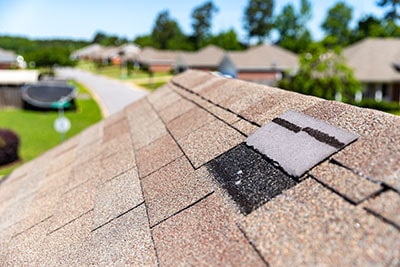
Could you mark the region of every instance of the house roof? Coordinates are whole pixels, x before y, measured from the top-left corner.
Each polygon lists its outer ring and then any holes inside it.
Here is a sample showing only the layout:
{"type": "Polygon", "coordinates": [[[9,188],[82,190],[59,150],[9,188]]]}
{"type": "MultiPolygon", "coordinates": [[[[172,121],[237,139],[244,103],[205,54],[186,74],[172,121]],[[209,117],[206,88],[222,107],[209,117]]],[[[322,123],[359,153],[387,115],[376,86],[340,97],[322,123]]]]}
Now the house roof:
{"type": "Polygon", "coordinates": [[[253,47],[245,51],[233,51],[228,53],[228,56],[232,62],[239,71],[261,70],[270,69],[278,69],[282,70],[289,69],[294,69],[298,68],[298,60],[297,55],[289,51],[274,45],[261,45],[259,46],[253,47]]]}
{"type": "Polygon", "coordinates": [[[16,60],[16,55],[13,51],[5,50],[1,48],[0,49],[0,64],[3,63],[14,63],[16,60]]]}
{"type": "Polygon", "coordinates": [[[381,112],[357,107],[197,71],[188,71],[175,77],[165,86],[28,163],[21,166],[0,184],[0,265],[134,265],[155,266],[159,265],[244,266],[398,266],[400,258],[400,137],[400,118],[381,112]],[[313,151],[324,153],[316,155],[308,152],[307,146],[313,151]],[[312,167],[302,168],[312,162],[312,167]]]}
{"type": "Polygon", "coordinates": [[[184,52],[180,53],[177,61],[179,65],[190,67],[194,67],[217,68],[223,57],[226,52],[218,46],[213,45],[209,45],[198,51],[194,52],[184,52]]]}
{"type": "Polygon", "coordinates": [[[150,47],[144,47],[137,57],[139,61],[148,64],[174,64],[179,53],[178,51],[165,50],[161,50],[150,47]]]}
{"type": "Polygon", "coordinates": [[[400,38],[367,38],[344,49],[343,54],[347,60],[347,64],[354,69],[355,76],[362,82],[387,82],[400,81],[400,73],[394,68],[394,64],[397,63],[400,55],[400,38]]]}
{"type": "Polygon", "coordinates": [[[91,44],[73,52],[71,55],[71,57],[76,58],[90,56],[94,57],[95,56],[104,49],[104,47],[98,44],[91,44]]]}

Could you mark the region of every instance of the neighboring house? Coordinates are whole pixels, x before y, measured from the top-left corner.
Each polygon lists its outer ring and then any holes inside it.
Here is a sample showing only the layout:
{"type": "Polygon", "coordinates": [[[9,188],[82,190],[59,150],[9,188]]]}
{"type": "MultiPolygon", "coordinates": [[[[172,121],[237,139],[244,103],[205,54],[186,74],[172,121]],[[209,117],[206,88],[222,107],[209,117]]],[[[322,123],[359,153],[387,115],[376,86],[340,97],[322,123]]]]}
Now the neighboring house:
{"type": "Polygon", "coordinates": [[[84,47],[76,51],[71,54],[71,58],[74,60],[78,60],[82,59],[89,60],[94,60],[97,56],[97,54],[101,52],[104,48],[104,47],[98,44],[91,44],[91,45],[84,47]]]}
{"type": "Polygon", "coordinates": [[[213,71],[218,70],[219,65],[224,56],[226,52],[218,46],[210,45],[200,50],[195,52],[183,52],[178,55],[176,66],[178,73],[188,69],[192,69],[208,71],[213,71]]]}
{"type": "Polygon", "coordinates": [[[175,69],[176,61],[177,57],[180,52],[179,51],[161,50],[156,49],[151,47],[144,47],[139,54],[136,59],[139,64],[147,66],[151,72],[169,72],[175,69]]]}
{"type": "Polygon", "coordinates": [[[370,98],[380,101],[384,100],[400,102],[400,73],[396,69],[396,64],[398,61],[400,54],[400,38],[368,38],[354,44],[344,49],[343,54],[347,61],[348,66],[354,70],[355,77],[363,84],[363,93],[358,95],[357,100],[359,100],[363,97],[370,98]]]}
{"type": "Polygon", "coordinates": [[[0,69],[8,69],[15,65],[17,56],[16,55],[13,51],[5,50],[1,48],[0,49],[0,69]]]}
{"type": "Polygon", "coordinates": [[[281,79],[283,72],[288,71],[296,71],[299,66],[297,55],[289,51],[274,45],[262,45],[243,51],[236,51],[227,53],[221,62],[220,61],[219,69],[221,73],[240,79],[259,83],[272,85],[281,79]]]}
{"type": "Polygon", "coordinates": [[[173,78],[166,85],[34,159],[21,165],[0,182],[0,266],[361,266],[399,266],[400,252],[400,117],[374,110],[365,109],[334,101],[329,101],[267,86],[230,79],[204,72],[190,70],[173,78]]]}

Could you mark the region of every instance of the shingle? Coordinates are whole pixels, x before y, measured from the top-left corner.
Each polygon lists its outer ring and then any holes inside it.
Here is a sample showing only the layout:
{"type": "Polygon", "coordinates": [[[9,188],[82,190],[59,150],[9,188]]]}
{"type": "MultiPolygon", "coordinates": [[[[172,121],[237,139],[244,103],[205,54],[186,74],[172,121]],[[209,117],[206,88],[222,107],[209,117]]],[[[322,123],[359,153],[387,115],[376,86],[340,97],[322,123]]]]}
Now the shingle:
{"type": "Polygon", "coordinates": [[[215,121],[200,128],[178,141],[180,146],[193,165],[197,168],[238,144],[242,142],[244,138],[240,133],[216,119],[215,121]]]}
{"type": "Polygon", "coordinates": [[[150,225],[152,226],[180,211],[211,192],[211,186],[208,185],[206,177],[197,176],[193,168],[185,157],[182,156],[161,169],[142,180],[142,184],[150,221],[150,225]]]}
{"type": "Polygon", "coordinates": [[[334,101],[321,101],[303,111],[303,113],[312,117],[318,119],[326,121],[336,117],[340,115],[342,113],[346,111],[347,107],[347,105],[343,103],[334,101]]]}
{"type": "Polygon", "coordinates": [[[80,162],[80,164],[76,164],[73,167],[71,172],[67,179],[65,184],[62,188],[65,193],[90,180],[101,181],[102,177],[101,158],[97,157],[85,162],[80,162]]]}
{"type": "Polygon", "coordinates": [[[75,220],[84,214],[88,212],[93,209],[95,202],[95,196],[97,189],[98,183],[92,180],[90,180],[72,190],[67,192],[61,197],[59,202],[54,207],[53,216],[51,220],[52,223],[49,229],[49,233],[53,232],[61,228],[75,220]]]}
{"type": "Polygon", "coordinates": [[[183,99],[180,100],[162,110],[159,114],[164,123],[168,123],[178,117],[184,114],[188,111],[195,107],[195,105],[191,102],[187,100],[183,99]]]}
{"type": "Polygon", "coordinates": [[[175,160],[178,157],[182,156],[182,152],[169,134],[167,134],[158,139],[152,143],[148,145],[137,151],[137,164],[139,172],[140,178],[143,178],[155,171],[175,160]]]}
{"type": "MultiPolygon", "coordinates": [[[[129,126],[127,120],[124,118],[121,119],[117,121],[112,124],[106,124],[104,125],[103,142],[106,142],[110,140],[118,137],[129,132],[129,126]]],[[[119,113],[122,114],[124,113],[119,113]]]]}
{"type": "Polygon", "coordinates": [[[96,194],[92,230],[102,225],[119,216],[127,211],[143,202],[143,197],[138,175],[136,169],[132,169],[122,174],[107,182],[100,186],[96,194]]]}
{"type": "Polygon", "coordinates": [[[215,178],[227,191],[237,204],[242,213],[247,214],[251,212],[268,201],[280,194],[285,190],[296,185],[298,183],[271,163],[266,160],[258,153],[248,147],[244,143],[239,145],[211,161],[206,165],[215,178]]]}
{"type": "Polygon", "coordinates": [[[354,203],[358,203],[380,191],[382,188],[379,184],[371,182],[364,177],[355,174],[349,170],[336,164],[326,162],[314,168],[310,171],[310,175],[314,176],[317,180],[328,186],[354,203]]]}
{"type": "Polygon", "coordinates": [[[259,127],[258,127],[253,124],[252,124],[245,120],[241,119],[238,121],[231,125],[233,127],[241,132],[247,136],[248,136],[255,132],[259,127]]]}
{"type": "Polygon", "coordinates": [[[295,187],[287,191],[281,196],[269,202],[263,207],[250,214],[240,226],[261,254],[271,266],[377,266],[395,266],[399,264],[400,250],[400,234],[395,228],[368,214],[362,208],[353,206],[311,179],[307,179],[295,187]]]}
{"type": "Polygon", "coordinates": [[[212,114],[225,122],[230,125],[236,122],[241,119],[237,116],[237,115],[231,112],[217,106],[213,105],[206,108],[208,112],[212,113],[212,114]]]}
{"type": "Polygon", "coordinates": [[[129,146],[130,142],[126,147],[126,148],[113,154],[110,156],[101,159],[100,171],[101,179],[102,181],[106,181],[111,179],[131,169],[136,166],[135,157],[133,152],[133,148],[129,146]]]}
{"type": "Polygon", "coordinates": [[[397,135],[400,131],[400,125],[396,127],[391,127],[362,138],[352,145],[339,152],[334,158],[336,160],[348,167],[365,175],[376,181],[380,181],[400,191],[400,181],[399,177],[400,169],[400,140],[397,135]]]}
{"type": "Polygon", "coordinates": [[[163,266],[189,265],[200,266],[265,266],[265,264],[253,249],[232,220],[232,215],[219,200],[214,194],[205,199],[190,208],[183,211],[172,218],[156,226],[152,231],[160,263],[163,266]]]}
{"type": "Polygon", "coordinates": [[[191,88],[204,82],[204,79],[210,77],[211,75],[206,72],[200,72],[189,70],[185,73],[191,73],[191,79],[187,79],[186,77],[187,76],[182,74],[174,77],[173,77],[172,81],[186,88],[191,88]]]}
{"type": "Polygon", "coordinates": [[[374,198],[367,200],[369,201],[362,205],[368,210],[382,217],[396,225],[400,229],[400,196],[397,192],[389,190],[385,192],[374,198]]]}
{"type": "Polygon", "coordinates": [[[213,116],[206,111],[200,108],[196,107],[167,124],[168,129],[174,137],[177,140],[182,138],[186,136],[192,132],[209,123],[215,120],[213,116]]]}
{"type": "Polygon", "coordinates": [[[153,94],[151,94],[147,97],[149,101],[152,105],[155,110],[159,112],[160,111],[171,105],[173,105],[182,98],[178,94],[171,90],[170,90],[168,86],[155,90],[157,91],[153,94]],[[158,94],[158,92],[163,92],[160,90],[164,90],[163,94],[158,94]]]}
{"type": "Polygon", "coordinates": [[[279,92],[274,94],[270,97],[263,99],[261,103],[257,105],[253,105],[246,109],[239,112],[239,116],[240,115],[249,120],[258,124],[263,125],[286,111],[291,110],[301,111],[310,107],[324,100],[317,98],[303,95],[292,92],[279,92]]]}
{"type": "Polygon", "coordinates": [[[90,237],[90,245],[88,251],[88,265],[95,265],[100,264],[106,266],[112,265],[157,266],[157,260],[150,233],[146,212],[144,205],[140,206],[125,214],[100,228],[92,233],[90,237]]]}
{"type": "Polygon", "coordinates": [[[296,177],[300,177],[311,168],[331,155],[357,138],[357,136],[351,133],[300,113],[292,111],[287,111],[266,125],[262,127],[246,139],[246,143],[262,153],[280,165],[287,173],[296,177]]]}

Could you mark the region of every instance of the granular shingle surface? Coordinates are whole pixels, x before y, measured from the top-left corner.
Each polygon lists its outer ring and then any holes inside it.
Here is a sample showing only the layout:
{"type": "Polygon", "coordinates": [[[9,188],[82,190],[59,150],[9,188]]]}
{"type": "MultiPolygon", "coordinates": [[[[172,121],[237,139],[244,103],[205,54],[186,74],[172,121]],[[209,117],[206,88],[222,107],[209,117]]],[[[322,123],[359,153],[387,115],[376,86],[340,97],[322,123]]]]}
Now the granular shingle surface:
{"type": "Polygon", "coordinates": [[[24,164],[0,182],[0,266],[108,266],[112,265],[161,266],[400,266],[400,229],[399,225],[400,173],[400,118],[392,115],[233,79],[229,79],[205,72],[190,70],[175,77],[163,87],[128,106],[122,111],[96,124],[57,147],[24,164]],[[263,155],[243,142],[262,132],[257,140],[282,158],[274,158],[271,154],[263,155]]]}
{"type": "Polygon", "coordinates": [[[337,151],[356,139],[356,135],[300,113],[292,111],[288,111],[274,119],[269,123],[259,129],[246,139],[246,143],[262,153],[272,160],[278,163],[287,173],[296,177],[302,176],[305,172],[337,151]]]}

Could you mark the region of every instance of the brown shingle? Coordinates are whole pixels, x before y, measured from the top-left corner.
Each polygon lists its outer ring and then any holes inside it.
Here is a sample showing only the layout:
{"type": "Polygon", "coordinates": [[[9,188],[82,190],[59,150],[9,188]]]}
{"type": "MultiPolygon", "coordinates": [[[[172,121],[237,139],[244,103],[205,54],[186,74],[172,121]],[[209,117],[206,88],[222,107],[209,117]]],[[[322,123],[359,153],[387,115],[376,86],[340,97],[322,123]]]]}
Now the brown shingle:
{"type": "Polygon", "coordinates": [[[208,266],[246,265],[249,266],[264,266],[264,262],[257,254],[231,219],[232,215],[221,203],[215,195],[211,195],[196,205],[182,212],[173,218],[155,227],[152,231],[160,263],[162,266],[185,265],[208,266]]]}
{"type": "Polygon", "coordinates": [[[186,158],[182,156],[156,172],[153,173],[147,177],[142,181],[144,195],[148,209],[150,224],[152,226],[162,221],[192,204],[206,195],[211,192],[211,186],[207,184],[207,178],[196,175],[192,167],[186,158]]]}
{"type": "MultiPolygon", "coordinates": [[[[234,265],[243,266],[271,265],[398,266],[400,257],[399,204],[400,165],[399,140],[400,121],[397,117],[377,111],[365,109],[237,80],[219,77],[205,72],[187,71],[154,93],[132,104],[119,113],[91,127],[79,135],[18,168],[0,185],[0,265],[84,266],[89,265],[234,265]],[[330,139],[343,129],[359,135],[359,139],[310,170],[299,180],[294,180],[270,159],[242,142],[258,128],[284,114],[289,110],[300,112],[337,127],[333,132],[328,131],[324,138],[330,139]],[[258,201],[245,215],[241,213],[243,202],[253,198],[258,201]],[[274,188],[287,188],[272,194],[266,194],[274,188]],[[263,179],[273,184],[267,188],[263,179]]],[[[303,127],[305,115],[301,115],[294,123],[303,127]]],[[[275,139],[260,135],[261,140],[267,144],[275,139]]],[[[286,149],[286,159],[294,159],[286,149]]]]}
{"type": "Polygon", "coordinates": [[[400,256],[400,233],[393,227],[372,216],[367,216],[366,212],[361,208],[353,206],[315,182],[310,178],[295,187],[251,214],[246,218],[241,226],[247,235],[267,261],[273,266],[314,266],[318,265],[335,266],[362,266],[385,265],[396,265],[400,256]]]}

